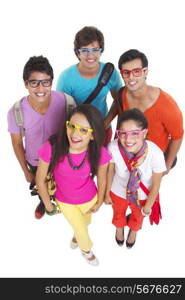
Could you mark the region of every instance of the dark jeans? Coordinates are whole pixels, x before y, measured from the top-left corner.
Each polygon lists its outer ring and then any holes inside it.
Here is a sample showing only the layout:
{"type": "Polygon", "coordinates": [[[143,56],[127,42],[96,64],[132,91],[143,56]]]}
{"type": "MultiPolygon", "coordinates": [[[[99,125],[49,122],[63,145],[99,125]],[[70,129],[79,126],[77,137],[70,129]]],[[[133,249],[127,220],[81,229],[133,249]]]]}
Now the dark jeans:
{"type": "MultiPolygon", "coordinates": [[[[29,168],[31,172],[34,176],[36,175],[37,167],[38,166],[35,166],[31,165],[28,161],[27,163],[29,168]]],[[[31,191],[32,189],[32,192],[35,185],[35,181],[34,181],[30,183],[30,187],[29,187],[31,191]]],[[[40,196],[38,195],[40,194],[37,194],[41,202],[43,202],[40,196]]],[[[32,197],[34,194],[31,193],[32,197]]]]}

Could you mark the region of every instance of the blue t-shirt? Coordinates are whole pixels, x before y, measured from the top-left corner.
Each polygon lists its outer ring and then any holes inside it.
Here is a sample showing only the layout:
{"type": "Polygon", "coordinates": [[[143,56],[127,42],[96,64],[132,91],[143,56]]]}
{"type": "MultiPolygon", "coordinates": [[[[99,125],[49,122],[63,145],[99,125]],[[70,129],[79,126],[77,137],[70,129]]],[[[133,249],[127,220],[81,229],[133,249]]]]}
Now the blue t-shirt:
{"type": "MultiPolygon", "coordinates": [[[[89,79],[82,77],[77,68],[77,64],[71,66],[63,71],[59,76],[56,89],[59,91],[65,92],[73,97],[78,105],[83,103],[95,88],[97,84],[102,70],[105,63],[100,62],[100,68],[99,72],[96,77],[89,79]]],[[[91,104],[95,106],[98,110],[99,109],[104,118],[107,114],[108,110],[106,99],[107,95],[109,91],[117,91],[122,86],[122,82],[118,72],[114,69],[113,73],[107,85],[102,88],[100,92],[95,99],[92,100],[91,104]]]]}

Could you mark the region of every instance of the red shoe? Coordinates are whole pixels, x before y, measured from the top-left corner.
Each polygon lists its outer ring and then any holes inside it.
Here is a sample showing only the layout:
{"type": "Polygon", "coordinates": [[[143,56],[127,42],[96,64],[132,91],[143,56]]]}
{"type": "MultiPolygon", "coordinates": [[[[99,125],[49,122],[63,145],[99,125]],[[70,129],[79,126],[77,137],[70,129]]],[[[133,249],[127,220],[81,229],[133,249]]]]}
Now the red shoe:
{"type": "Polygon", "coordinates": [[[44,216],[45,212],[45,207],[43,203],[44,202],[40,202],[35,211],[35,218],[38,219],[42,218],[44,216]]]}

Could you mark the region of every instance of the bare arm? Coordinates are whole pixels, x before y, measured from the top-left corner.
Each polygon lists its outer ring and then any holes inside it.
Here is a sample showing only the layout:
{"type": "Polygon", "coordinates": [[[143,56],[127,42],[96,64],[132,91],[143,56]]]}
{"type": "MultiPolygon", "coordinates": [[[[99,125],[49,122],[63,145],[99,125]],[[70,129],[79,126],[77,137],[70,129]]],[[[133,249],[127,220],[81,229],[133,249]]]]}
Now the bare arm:
{"type": "Polygon", "coordinates": [[[14,152],[19,163],[24,173],[26,180],[31,183],[31,182],[35,181],[35,177],[34,176],[30,171],[27,164],[25,156],[25,152],[23,144],[22,136],[19,134],[11,134],[12,145],[14,150],[14,152]]]}
{"type": "Polygon", "coordinates": [[[102,165],[99,166],[97,174],[97,182],[98,196],[98,200],[94,206],[87,212],[96,212],[102,204],[104,199],[106,187],[106,178],[107,174],[108,164],[109,163],[102,165]]]}
{"type": "Polygon", "coordinates": [[[171,140],[168,147],[166,158],[165,161],[166,159],[166,165],[167,171],[164,172],[163,175],[168,174],[172,166],[174,160],[180,148],[183,138],[176,140],[171,140]]]}
{"type": "Polygon", "coordinates": [[[108,171],[107,176],[107,181],[106,192],[104,202],[107,204],[112,204],[112,201],[110,195],[111,188],[113,179],[115,172],[115,164],[113,163],[109,163],[108,171]]]}
{"type": "Polygon", "coordinates": [[[152,178],[152,186],[150,190],[150,192],[147,199],[145,204],[143,208],[144,213],[148,214],[151,210],[152,207],[154,203],[156,198],[159,191],[161,181],[163,173],[153,173],[152,178]]]}
{"type": "Polygon", "coordinates": [[[109,125],[116,116],[118,113],[117,102],[118,92],[116,91],[111,91],[112,99],[113,97],[113,102],[107,115],[104,121],[105,128],[109,125]]]}
{"type": "Polygon", "coordinates": [[[50,200],[50,197],[48,193],[47,187],[45,181],[48,171],[49,165],[50,164],[45,162],[41,159],[39,159],[39,162],[36,175],[36,182],[39,194],[42,199],[42,200],[44,203],[45,207],[48,212],[52,212],[53,210],[53,206],[50,200]]]}

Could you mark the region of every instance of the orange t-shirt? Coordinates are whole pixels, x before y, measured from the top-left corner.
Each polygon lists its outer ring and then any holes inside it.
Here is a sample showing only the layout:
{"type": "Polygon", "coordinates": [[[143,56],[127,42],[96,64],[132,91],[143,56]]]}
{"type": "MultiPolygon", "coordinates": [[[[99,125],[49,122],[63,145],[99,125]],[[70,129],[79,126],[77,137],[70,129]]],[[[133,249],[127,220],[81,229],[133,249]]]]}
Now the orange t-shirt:
{"type": "MultiPolygon", "coordinates": [[[[183,127],[183,117],[181,112],[177,104],[173,98],[164,91],[160,90],[160,94],[158,98],[154,104],[144,112],[144,114],[148,121],[148,132],[147,139],[150,140],[156,144],[161,148],[164,153],[168,146],[170,136],[173,140],[177,140],[182,138],[184,132],[183,127]]],[[[126,88],[124,88],[122,95],[123,110],[128,110],[129,108],[126,96],[126,88]]]]}

